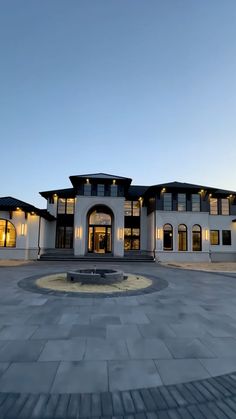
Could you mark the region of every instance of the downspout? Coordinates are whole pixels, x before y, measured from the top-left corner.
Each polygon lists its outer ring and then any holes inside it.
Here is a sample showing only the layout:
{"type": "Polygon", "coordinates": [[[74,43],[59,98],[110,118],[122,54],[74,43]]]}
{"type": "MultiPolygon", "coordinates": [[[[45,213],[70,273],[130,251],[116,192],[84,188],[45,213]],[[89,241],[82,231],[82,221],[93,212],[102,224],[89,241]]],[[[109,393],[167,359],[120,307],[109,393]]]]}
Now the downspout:
{"type": "Polygon", "coordinates": [[[41,225],[41,216],[39,216],[39,220],[38,233],[38,254],[37,258],[39,261],[40,257],[40,250],[41,252],[40,245],[40,241],[41,225]]]}
{"type": "Polygon", "coordinates": [[[157,200],[155,196],[155,203],[154,218],[154,247],[153,251],[154,261],[156,261],[156,202],[157,200]]]}

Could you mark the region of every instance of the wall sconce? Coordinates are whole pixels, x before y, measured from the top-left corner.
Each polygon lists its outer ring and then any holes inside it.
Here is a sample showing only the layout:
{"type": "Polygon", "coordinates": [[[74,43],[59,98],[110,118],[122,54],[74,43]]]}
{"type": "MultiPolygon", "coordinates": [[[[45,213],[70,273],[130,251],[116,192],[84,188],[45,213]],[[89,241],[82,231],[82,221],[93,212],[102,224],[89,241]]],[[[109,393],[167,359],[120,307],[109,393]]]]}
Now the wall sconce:
{"type": "Polygon", "coordinates": [[[27,227],[25,223],[22,223],[21,226],[20,233],[21,231],[21,236],[25,236],[26,235],[26,231],[27,227]]]}
{"type": "Polygon", "coordinates": [[[208,241],[209,239],[209,231],[207,228],[205,231],[205,240],[208,241]]]}
{"type": "Polygon", "coordinates": [[[118,234],[117,233],[118,237],[118,240],[122,241],[124,238],[124,232],[123,228],[118,228],[117,232],[118,234]]]}
{"type": "Polygon", "coordinates": [[[157,228],[156,231],[156,238],[157,240],[161,240],[162,236],[162,229],[161,228],[157,228]]]}
{"type": "Polygon", "coordinates": [[[166,192],[166,188],[164,186],[161,191],[162,193],[166,192]]]}
{"type": "Polygon", "coordinates": [[[81,240],[83,235],[83,231],[82,226],[78,226],[76,230],[76,238],[81,240]]]}

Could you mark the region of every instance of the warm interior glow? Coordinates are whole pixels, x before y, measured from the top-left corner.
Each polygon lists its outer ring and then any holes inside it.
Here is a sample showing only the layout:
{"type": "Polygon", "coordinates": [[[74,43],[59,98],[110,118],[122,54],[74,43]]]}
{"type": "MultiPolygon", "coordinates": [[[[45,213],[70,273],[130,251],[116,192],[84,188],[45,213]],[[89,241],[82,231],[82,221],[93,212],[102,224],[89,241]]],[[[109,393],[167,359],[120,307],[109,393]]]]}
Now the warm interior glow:
{"type": "Polygon", "coordinates": [[[209,240],[209,231],[207,228],[205,231],[205,239],[206,241],[209,240]]]}

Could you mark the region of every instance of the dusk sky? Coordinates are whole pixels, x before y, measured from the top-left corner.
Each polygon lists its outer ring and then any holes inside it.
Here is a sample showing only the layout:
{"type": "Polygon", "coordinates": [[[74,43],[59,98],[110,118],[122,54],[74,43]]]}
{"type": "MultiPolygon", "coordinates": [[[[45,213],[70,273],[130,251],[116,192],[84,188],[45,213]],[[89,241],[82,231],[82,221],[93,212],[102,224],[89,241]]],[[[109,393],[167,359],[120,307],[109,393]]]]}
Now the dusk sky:
{"type": "Polygon", "coordinates": [[[45,207],[46,201],[38,195],[39,191],[71,187],[68,176],[86,173],[104,172],[133,178],[133,184],[148,185],[173,181],[181,181],[236,190],[236,0],[13,0],[0,0],[0,141],[1,173],[0,196],[13,196],[40,207],[45,207]]]}

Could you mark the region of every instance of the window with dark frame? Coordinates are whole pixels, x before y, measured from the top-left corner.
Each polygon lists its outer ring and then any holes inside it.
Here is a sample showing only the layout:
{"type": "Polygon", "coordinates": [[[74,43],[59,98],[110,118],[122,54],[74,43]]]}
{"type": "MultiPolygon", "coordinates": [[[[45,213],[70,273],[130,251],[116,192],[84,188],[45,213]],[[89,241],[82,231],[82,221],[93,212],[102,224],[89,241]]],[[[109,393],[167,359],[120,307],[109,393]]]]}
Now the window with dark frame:
{"type": "Polygon", "coordinates": [[[0,247],[15,247],[16,245],[16,230],[14,225],[9,221],[4,219],[0,219],[0,247]]]}
{"type": "Polygon", "coordinates": [[[192,212],[200,212],[201,209],[200,202],[201,199],[199,194],[192,194],[191,197],[192,208],[192,212]]]}
{"type": "Polygon", "coordinates": [[[210,214],[213,215],[218,215],[218,199],[216,198],[210,198],[210,214]]]}
{"type": "Polygon", "coordinates": [[[219,245],[220,243],[220,239],[219,230],[210,230],[210,244],[213,245],[219,245]]]}
{"type": "Polygon", "coordinates": [[[177,198],[178,202],[177,207],[178,211],[186,211],[186,194],[184,193],[178,193],[177,198]]]}
{"type": "Polygon", "coordinates": [[[125,228],[124,231],[124,249],[125,251],[130,250],[139,250],[140,248],[140,229],[138,228],[125,228]]]}
{"type": "Polygon", "coordinates": [[[226,245],[230,246],[231,244],[231,230],[222,230],[222,245],[226,245]]]}
{"type": "Polygon", "coordinates": [[[139,201],[125,201],[124,206],[124,215],[127,216],[132,216],[137,217],[135,216],[140,216],[140,208],[139,201]]]}
{"type": "Polygon", "coordinates": [[[163,210],[166,211],[172,211],[172,193],[165,193],[167,192],[163,193],[163,210]]]}
{"type": "Polygon", "coordinates": [[[224,215],[229,215],[230,213],[229,203],[229,199],[227,198],[222,198],[221,201],[221,214],[224,215]]]}
{"type": "Polygon", "coordinates": [[[182,224],[181,223],[178,227],[178,250],[181,251],[187,251],[187,229],[186,225],[182,224]]]}
{"type": "Polygon", "coordinates": [[[104,196],[105,188],[104,184],[98,184],[97,187],[97,196],[104,196]]]}
{"type": "Polygon", "coordinates": [[[58,198],[57,213],[58,214],[74,214],[74,205],[75,201],[74,198],[58,198]]]}
{"type": "Polygon", "coordinates": [[[174,250],[173,249],[173,228],[171,224],[165,224],[163,228],[163,250],[170,251],[174,250]]]}
{"type": "Polygon", "coordinates": [[[200,226],[198,225],[194,225],[192,229],[192,250],[195,251],[201,251],[202,249],[202,230],[200,226]]]}

